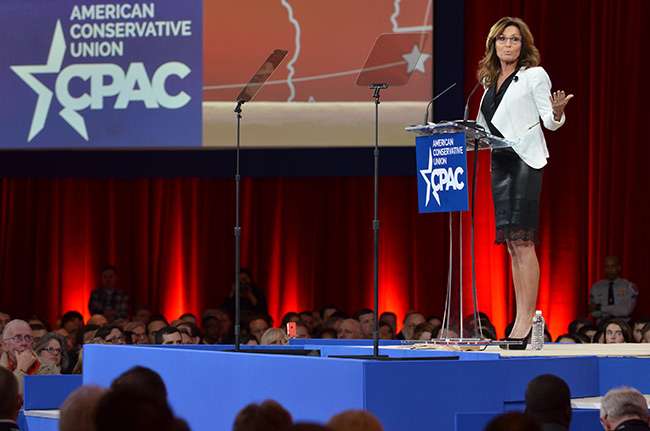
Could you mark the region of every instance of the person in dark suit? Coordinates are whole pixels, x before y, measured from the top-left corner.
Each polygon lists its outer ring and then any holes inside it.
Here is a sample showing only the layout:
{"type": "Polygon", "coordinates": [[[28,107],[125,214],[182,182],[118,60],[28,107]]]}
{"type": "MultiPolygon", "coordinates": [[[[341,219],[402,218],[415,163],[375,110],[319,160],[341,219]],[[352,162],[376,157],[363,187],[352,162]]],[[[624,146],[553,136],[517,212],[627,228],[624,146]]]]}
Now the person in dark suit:
{"type": "Polygon", "coordinates": [[[16,422],[20,410],[22,406],[22,397],[19,393],[17,380],[13,373],[5,368],[0,367],[0,431],[20,431],[16,422]]]}
{"type": "Polygon", "coordinates": [[[573,95],[566,95],[564,91],[551,92],[551,82],[545,70],[539,66],[540,56],[528,26],[519,18],[504,17],[492,26],[486,41],[486,54],[479,64],[478,77],[485,89],[476,123],[492,134],[516,143],[513,147],[492,150],[492,190],[494,202],[496,229],[496,244],[507,245],[511,260],[517,310],[515,323],[509,339],[517,342],[509,345],[524,350],[534,314],[540,274],[539,265],[534,247],[537,242],[538,214],[543,168],[549,155],[542,129],[542,123],[548,130],[556,130],[565,123],[564,109],[573,95]]]}

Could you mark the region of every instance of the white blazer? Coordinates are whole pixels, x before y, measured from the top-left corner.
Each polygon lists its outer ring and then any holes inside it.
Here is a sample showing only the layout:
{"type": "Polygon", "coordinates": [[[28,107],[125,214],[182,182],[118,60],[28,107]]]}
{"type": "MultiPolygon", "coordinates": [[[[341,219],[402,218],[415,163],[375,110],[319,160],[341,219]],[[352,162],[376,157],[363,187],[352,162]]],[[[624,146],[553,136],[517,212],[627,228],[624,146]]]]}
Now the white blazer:
{"type": "MultiPolygon", "coordinates": [[[[564,112],[559,122],[554,120],[552,108],[549,97],[551,93],[551,82],[549,76],[541,66],[531,68],[521,68],[507,89],[492,119],[492,123],[501,133],[505,139],[519,143],[513,149],[526,164],[533,168],[539,169],[546,165],[549,155],[539,118],[548,130],[556,130],[564,124],[565,120],[564,112]]],[[[479,108],[477,123],[489,131],[485,118],[479,108]]],[[[486,87],[481,102],[481,106],[488,89],[486,87]]]]}

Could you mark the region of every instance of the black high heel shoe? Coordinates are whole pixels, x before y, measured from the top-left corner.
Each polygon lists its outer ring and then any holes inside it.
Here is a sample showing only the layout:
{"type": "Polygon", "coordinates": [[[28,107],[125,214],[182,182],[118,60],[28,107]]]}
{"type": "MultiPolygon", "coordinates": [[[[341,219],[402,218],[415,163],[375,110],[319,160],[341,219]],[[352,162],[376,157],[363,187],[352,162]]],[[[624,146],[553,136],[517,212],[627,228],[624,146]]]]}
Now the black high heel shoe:
{"type": "Polygon", "coordinates": [[[506,341],[508,344],[500,344],[499,347],[505,350],[526,350],[529,341],[531,337],[531,332],[524,338],[512,338],[508,337],[498,341],[506,341]]]}

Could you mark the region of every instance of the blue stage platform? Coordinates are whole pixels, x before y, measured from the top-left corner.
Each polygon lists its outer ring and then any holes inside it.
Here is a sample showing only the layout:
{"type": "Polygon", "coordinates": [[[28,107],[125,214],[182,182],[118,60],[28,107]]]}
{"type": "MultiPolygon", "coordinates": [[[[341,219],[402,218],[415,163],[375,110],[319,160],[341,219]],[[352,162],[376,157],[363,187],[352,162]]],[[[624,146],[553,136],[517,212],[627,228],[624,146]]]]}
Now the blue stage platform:
{"type": "MultiPolygon", "coordinates": [[[[650,380],[645,378],[650,370],[650,345],[547,345],[544,352],[506,352],[490,346],[485,352],[460,352],[411,349],[398,343],[382,343],[379,351],[386,359],[341,358],[335,356],[372,355],[371,343],[366,341],[292,340],[292,346],[242,346],[242,352],[231,352],[232,346],[125,346],[85,345],[83,383],[109,386],[114,378],[135,365],[146,366],[158,372],[167,384],[170,404],[177,415],[187,420],[193,431],[231,430],[236,413],[249,403],[275,399],[291,412],[294,420],[324,423],[333,415],[347,409],[365,409],[377,415],[387,431],[445,430],[474,431],[482,429],[489,420],[503,412],[523,409],[525,389],[529,381],[540,374],[551,373],[563,378],[570,385],[572,398],[601,396],[614,386],[628,385],[650,394],[650,380]]],[[[25,384],[26,411],[22,418],[24,431],[56,429],[56,418],[33,416],[31,409],[55,409],[73,388],[82,382],[75,376],[59,376],[61,383],[35,377],[25,384]],[[49,392],[40,390],[39,385],[62,388],[49,392]]],[[[599,427],[597,411],[575,411],[571,431],[593,430],[599,427]]]]}

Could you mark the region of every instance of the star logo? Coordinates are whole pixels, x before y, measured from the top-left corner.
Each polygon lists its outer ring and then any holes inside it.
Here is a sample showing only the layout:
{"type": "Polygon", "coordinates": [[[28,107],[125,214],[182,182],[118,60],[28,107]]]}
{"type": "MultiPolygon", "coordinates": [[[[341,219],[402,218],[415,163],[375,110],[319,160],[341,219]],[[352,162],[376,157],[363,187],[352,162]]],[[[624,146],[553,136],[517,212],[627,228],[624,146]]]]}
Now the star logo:
{"type": "MultiPolygon", "coordinates": [[[[40,65],[30,65],[10,66],[11,70],[27,84],[38,96],[28,136],[28,142],[32,141],[44,128],[51,104],[53,93],[50,89],[34,76],[37,74],[58,74],[61,69],[66,49],[65,39],[60,20],[57,21],[46,64],[40,65]]],[[[58,114],[62,117],[83,137],[88,140],[85,123],[82,117],[74,111],[64,109],[58,114]]]]}
{"type": "Polygon", "coordinates": [[[424,64],[431,56],[430,54],[422,53],[418,45],[414,44],[411,52],[406,54],[402,54],[402,58],[407,62],[407,73],[411,73],[416,70],[424,74],[426,73],[425,65],[424,64]]]}
{"type": "Polygon", "coordinates": [[[429,155],[428,168],[419,171],[427,185],[426,198],[425,202],[425,206],[428,206],[430,200],[430,196],[433,194],[439,206],[440,204],[439,195],[436,193],[432,193],[432,184],[433,178],[430,179],[429,177],[432,176],[433,170],[433,160],[431,148],[429,148],[429,155]]]}

